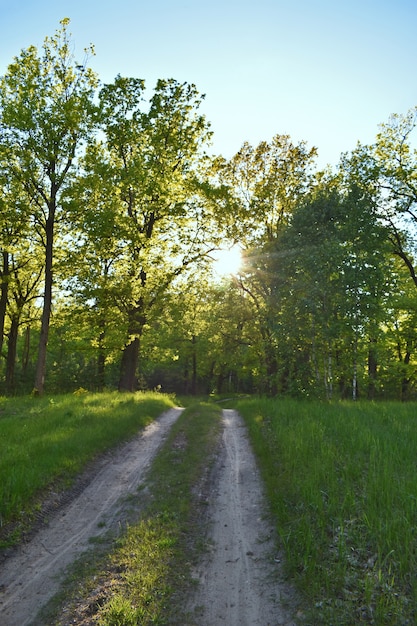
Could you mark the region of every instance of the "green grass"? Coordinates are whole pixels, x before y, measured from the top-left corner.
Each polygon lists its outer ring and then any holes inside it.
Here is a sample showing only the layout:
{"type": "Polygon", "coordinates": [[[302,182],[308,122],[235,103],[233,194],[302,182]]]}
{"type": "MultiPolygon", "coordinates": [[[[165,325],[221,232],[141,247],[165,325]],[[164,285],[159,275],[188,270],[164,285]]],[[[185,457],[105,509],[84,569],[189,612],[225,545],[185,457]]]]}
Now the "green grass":
{"type": "Polygon", "coordinates": [[[302,591],[311,610],[306,613],[306,623],[343,626],[361,624],[396,625],[415,624],[417,619],[417,454],[417,408],[415,404],[329,403],[251,399],[241,401],[236,405],[249,427],[251,439],[261,467],[271,506],[285,553],[288,575],[295,580],[302,591]]]}
{"type": "MultiPolygon", "coordinates": [[[[359,624],[403,626],[417,623],[417,408],[415,404],[379,403],[327,403],[288,400],[244,399],[232,401],[246,421],[264,479],[271,508],[283,548],[288,576],[304,595],[306,609],[303,625],[352,626],[359,624]]],[[[104,626],[181,623],[181,602],[186,596],[191,564],[198,548],[199,535],[196,495],[219,434],[221,405],[200,401],[200,405],[190,403],[174,426],[152,467],[147,488],[139,497],[148,503],[139,520],[133,521],[110,555],[106,551],[99,572],[96,565],[89,579],[81,577],[78,590],[102,589],[101,596],[92,603],[98,623],[104,626]]],[[[121,395],[117,394],[88,395],[76,397],[66,396],[47,399],[0,399],[0,480],[2,520],[19,517],[19,512],[34,507],[40,495],[51,483],[71,480],[92,457],[134,433],[173,403],[172,399],[156,394],[121,395]]]]}
{"type": "Polygon", "coordinates": [[[76,475],[80,473],[87,463],[109,448],[132,436],[175,403],[171,397],[155,393],[119,394],[115,393],[93,394],[87,393],[79,395],[68,395],[45,398],[0,398],[0,528],[3,528],[3,544],[18,539],[22,524],[28,523],[48,488],[62,489],[69,486],[76,475]],[[18,532],[13,537],[4,530],[17,523],[18,532]]]}
{"type": "MultiPolygon", "coordinates": [[[[91,617],[91,611],[95,611],[94,622],[102,626],[143,626],[172,623],[184,623],[184,599],[189,588],[191,563],[201,549],[201,536],[200,519],[196,512],[199,491],[216,449],[221,423],[221,409],[212,404],[202,403],[187,407],[172,428],[166,441],[154,461],[147,480],[147,505],[140,512],[140,519],[130,525],[109,554],[105,555],[99,567],[85,578],[79,578],[76,588],[72,590],[72,608],[67,607],[65,620],[73,614],[77,605],[87,606],[91,617]]],[[[137,496],[144,503],[144,491],[137,496]]],[[[59,618],[46,623],[60,624],[59,618]]]]}

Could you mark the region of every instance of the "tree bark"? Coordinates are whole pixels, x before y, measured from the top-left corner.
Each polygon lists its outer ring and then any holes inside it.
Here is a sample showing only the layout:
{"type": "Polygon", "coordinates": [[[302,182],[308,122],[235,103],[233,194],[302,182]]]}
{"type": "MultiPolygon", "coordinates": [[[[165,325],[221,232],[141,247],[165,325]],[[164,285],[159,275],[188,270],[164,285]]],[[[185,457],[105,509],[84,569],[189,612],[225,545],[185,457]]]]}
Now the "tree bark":
{"type": "Polygon", "coordinates": [[[368,358],[368,399],[374,399],[375,395],[377,377],[378,361],[377,363],[376,339],[371,338],[369,341],[368,358]]]}
{"type": "Polygon", "coordinates": [[[196,337],[194,334],[192,337],[192,394],[194,397],[197,393],[197,366],[196,343],[196,337]]]}
{"type": "Polygon", "coordinates": [[[36,368],[34,388],[33,393],[41,396],[44,392],[47,350],[52,303],[53,269],[52,270],[53,256],[54,221],[55,209],[55,205],[51,204],[49,211],[49,215],[46,221],[45,233],[46,237],[45,250],[45,274],[43,308],[41,322],[41,327],[38,350],[38,355],[36,368]]]}
{"type": "Polygon", "coordinates": [[[9,263],[9,254],[6,250],[2,252],[3,265],[1,273],[0,305],[0,355],[2,354],[4,337],[4,329],[7,306],[8,295],[9,277],[10,272],[9,263]]]}
{"type": "Polygon", "coordinates": [[[30,341],[31,329],[28,324],[24,332],[24,341],[22,355],[22,374],[26,374],[29,362],[30,350],[30,341]]]}
{"type": "Polygon", "coordinates": [[[100,320],[100,331],[98,341],[97,369],[97,382],[98,388],[101,392],[104,388],[105,384],[105,357],[104,342],[106,334],[106,326],[104,320],[100,320]]]}
{"type": "Polygon", "coordinates": [[[19,323],[19,318],[15,316],[11,317],[11,324],[8,336],[7,350],[5,383],[6,389],[9,394],[13,393],[15,389],[15,369],[17,346],[19,323]]]}
{"type": "Polygon", "coordinates": [[[126,344],[123,350],[118,388],[119,391],[123,391],[132,392],[136,391],[138,386],[137,373],[140,349],[140,342],[144,327],[146,323],[146,315],[143,310],[143,302],[139,300],[134,308],[133,306],[129,312],[128,336],[130,339],[126,344]]]}
{"type": "Polygon", "coordinates": [[[125,346],[122,356],[118,391],[133,392],[137,390],[137,369],[139,357],[139,352],[140,342],[138,337],[135,337],[129,344],[125,346]]]}

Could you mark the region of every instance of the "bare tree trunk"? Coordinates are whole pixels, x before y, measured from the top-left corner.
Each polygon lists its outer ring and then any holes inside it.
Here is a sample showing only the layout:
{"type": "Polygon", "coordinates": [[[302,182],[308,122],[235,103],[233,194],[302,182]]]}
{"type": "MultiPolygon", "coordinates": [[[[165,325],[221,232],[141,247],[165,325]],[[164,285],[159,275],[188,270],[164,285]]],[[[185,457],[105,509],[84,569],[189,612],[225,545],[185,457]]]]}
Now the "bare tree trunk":
{"type": "Polygon", "coordinates": [[[357,362],[358,344],[358,340],[357,333],[355,330],[354,356],[353,365],[352,393],[352,398],[355,402],[358,397],[358,367],[357,362]]]}
{"type": "Polygon", "coordinates": [[[129,310],[128,336],[130,339],[126,344],[123,350],[118,388],[119,391],[135,392],[138,386],[137,372],[139,359],[141,338],[146,321],[146,316],[143,311],[143,305],[141,301],[138,301],[137,305],[129,310]]]}
{"type": "Polygon", "coordinates": [[[104,320],[100,320],[100,331],[98,341],[97,369],[97,384],[100,391],[104,390],[105,382],[105,355],[104,342],[106,334],[106,326],[104,320]]]}
{"type": "Polygon", "coordinates": [[[368,361],[368,398],[372,400],[375,396],[378,366],[376,346],[377,341],[374,337],[369,340],[368,361]]]}
{"type": "Polygon", "coordinates": [[[194,334],[192,337],[192,344],[193,348],[192,357],[192,395],[196,396],[197,392],[197,366],[196,345],[196,337],[194,334]]]}
{"type": "Polygon", "coordinates": [[[30,339],[31,329],[29,325],[25,328],[24,335],[24,342],[22,354],[22,371],[25,375],[28,367],[30,352],[30,339]]]}

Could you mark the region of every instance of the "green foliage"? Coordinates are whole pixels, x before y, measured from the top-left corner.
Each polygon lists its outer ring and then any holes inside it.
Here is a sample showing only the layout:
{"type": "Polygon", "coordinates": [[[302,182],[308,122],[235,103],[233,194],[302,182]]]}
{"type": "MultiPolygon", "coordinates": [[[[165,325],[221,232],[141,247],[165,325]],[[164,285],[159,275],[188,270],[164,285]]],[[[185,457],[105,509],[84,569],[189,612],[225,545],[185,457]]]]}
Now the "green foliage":
{"type": "Polygon", "coordinates": [[[313,172],[316,149],[280,134],[253,147],[246,142],[230,160],[205,154],[211,136],[210,125],[201,112],[204,98],[193,84],[160,78],[149,94],[142,78],[116,76],[113,83],[102,85],[97,98],[98,78],[87,65],[94,48],[87,48],[82,62],[75,60],[67,17],[39,51],[32,45],[12,61],[0,81],[0,328],[1,390],[10,394],[35,389],[37,393],[75,389],[87,379],[91,389],[117,388],[131,391],[160,384],[192,393],[230,389],[320,397],[413,398],[416,391],[416,342],[413,331],[417,278],[415,259],[416,152],[413,142],[417,110],[393,116],[380,129],[373,146],[359,146],[349,155],[343,155],[337,171],[313,172]],[[210,254],[228,241],[244,249],[245,263],[239,274],[220,285],[209,280],[210,254]]]}
{"type": "Polygon", "coordinates": [[[246,419],[252,441],[259,459],[290,575],[295,578],[306,596],[308,605],[313,608],[309,617],[313,623],[333,623],[349,625],[364,623],[391,624],[415,622],[416,590],[413,574],[417,565],[414,526],[417,497],[417,483],[415,475],[415,405],[358,403],[354,404],[263,400],[243,400],[238,403],[238,409],[246,419]]]}
{"type": "MultiPolygon", "coordinates": [[[[62,198],[69,186],[78,148],[87,140],[95,127],[95,107],[93,100],[97,79],[92,71],[75,61],[67,29],[69,22],[67,18],[61,21],[61,28],[53,37],[45,39],[42,57],[34,46],[22,51],[19,57],[12,62],[0,82],[0,119],[2,130],[0,142],[1,161],[7,158],[7,166],[18,193],[19,200],[24,202],[27,220],[33,228],[26,227],[25,238],[33,255],[43,249],[43,273],[44,282],[42,320],[42,330],[40,334],[36,375],[34,386],[38,393],[43,393],[46,364],[46,355],[53,295],[53,286],[55,247],[58,240],[65,241],[64,232],[55,233],[56,220],[64,215],[62,198]]],[[[24,302],[35,299],[37,294],[30,293],[24,302]]],[[[13,320],[16,326],[20,320],[14,316],[13,320]]],[[[42,272],[37,272],[39,281],[42,272]]]]}

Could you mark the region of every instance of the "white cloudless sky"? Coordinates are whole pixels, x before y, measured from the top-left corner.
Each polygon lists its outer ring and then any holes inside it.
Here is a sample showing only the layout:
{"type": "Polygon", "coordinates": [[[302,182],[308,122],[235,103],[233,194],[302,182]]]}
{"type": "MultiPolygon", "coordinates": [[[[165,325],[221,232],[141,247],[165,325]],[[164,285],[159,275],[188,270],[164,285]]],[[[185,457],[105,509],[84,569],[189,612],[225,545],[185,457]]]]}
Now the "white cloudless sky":
{"type": "Polygon", "coordinates": [[[254,0],[212,0],[208,2],[192,0],[0,0],[0,75],[4,74],[13,58],[30,45],[41,47],[45,37],[55,33],[62,18],[68,16],[77,59],[83,59],[83,49],[92,42],[97,54],[89,62],[103,83],[112,82],[117,74],[144,78],[150,91],[158,78],[171,78],[196,84],[198,90],[206,95],[203,110],[212,127],[214,152],[230,158],[246,140],[254,145],[263,140],[269,141],[275,134],[289,134],[295,143],[302,140],[319,149],[319,166],[338,163],[340,153],[354,149],[357,142],[368,143],[373,141],[380,123],[386,122],[392,113],[405,113],[417,104],[417,0],[254,0]]]}

